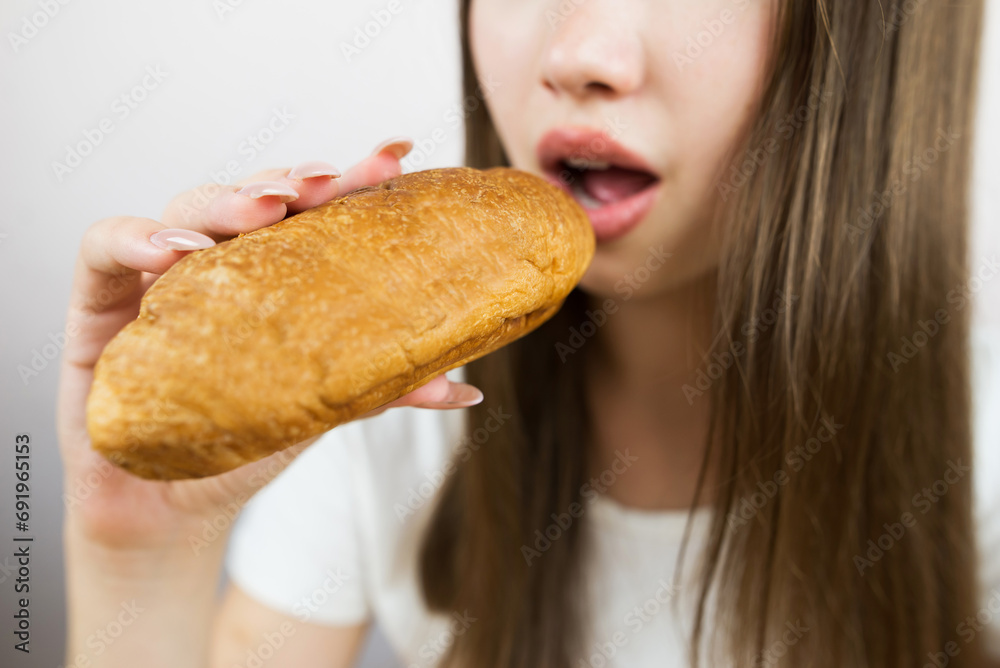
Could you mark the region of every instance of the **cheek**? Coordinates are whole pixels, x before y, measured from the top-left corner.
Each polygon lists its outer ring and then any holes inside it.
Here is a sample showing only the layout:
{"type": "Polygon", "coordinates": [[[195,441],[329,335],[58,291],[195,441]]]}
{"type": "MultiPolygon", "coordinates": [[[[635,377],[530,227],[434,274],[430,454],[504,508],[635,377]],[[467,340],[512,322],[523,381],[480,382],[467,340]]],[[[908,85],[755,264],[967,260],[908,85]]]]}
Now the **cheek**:
{"type": "Polygon", "coordinates": [[[763,0],[755,2],[730,2],[725,9],[702,15],[689,26],[683,37],[676,35],[666,63],[661,56],[659,67],[671,69],[676,145],[683,157],[688,179],[708,185],[731,156],[731,151],[746,131],[760,97],[770,33],[772,3],[763,0]],[[743,7],[742,12],[733,8],[743,7]]]}
{"type": "Polygon", "coordinates": [[[651,57],[650,64],[659,75],[652,82],[659,103],[646,118],[647,127],[660,123],[664,129],[659,137],[671,157],[672,168],[661,184],[661,199],[647,221],[620,243],[600,248],[582,286],[592,293],[609,295],[614,283],[644,263],[651,249],[662,247],[673,253],[669,261],[654,274],[637,297],[647,297],[688,284],[715,270],[719,262],[722,245],[722,231],[711,227],[712,218],[726,202],[718,186],[734,156],[734,149],[747,131],[760,98],[767,50],[771,40],[771,2],[748,2],[745,11],[716,34],[700,39],[709,46],[691,49],[697,57],[686,60],[689,42],[698,46],[698,35],[722,10],[737,3],[708,1],[705,6],[665,29],[661,46],[651,57]]]}
{"type": "Polygon", "coordinates": [[[537,83],[540,53],[548,26],[535,3],[529,0],[477,0],[472,3],[469,20],[470,49],[479,82],[490,82],[490,93],[486,100],[497,131],[514,163],[521,164],[517,143],[505,141],[509,137],[523,134],[524,114],[517,111],[524,109],[537,83]]]}

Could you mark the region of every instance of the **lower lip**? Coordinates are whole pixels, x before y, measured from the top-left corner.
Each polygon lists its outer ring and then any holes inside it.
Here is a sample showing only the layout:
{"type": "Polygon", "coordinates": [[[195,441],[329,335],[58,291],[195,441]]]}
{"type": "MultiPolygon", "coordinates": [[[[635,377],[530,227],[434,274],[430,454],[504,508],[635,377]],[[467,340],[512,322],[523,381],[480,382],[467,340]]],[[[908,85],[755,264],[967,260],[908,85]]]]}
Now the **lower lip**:
{"type": "MultiPolygon", "coordinates": [[[[583,207],[587,213],[593,228],[598,243],[606,243],[625,236],[641,222],[653,207],[658,193],[660,184],[656,183],[622,200],[593,209],[583,207]]],[[[555,176],[548,175],[547,179],[572,197],[573,193],[571,188],[555,176]]]]}

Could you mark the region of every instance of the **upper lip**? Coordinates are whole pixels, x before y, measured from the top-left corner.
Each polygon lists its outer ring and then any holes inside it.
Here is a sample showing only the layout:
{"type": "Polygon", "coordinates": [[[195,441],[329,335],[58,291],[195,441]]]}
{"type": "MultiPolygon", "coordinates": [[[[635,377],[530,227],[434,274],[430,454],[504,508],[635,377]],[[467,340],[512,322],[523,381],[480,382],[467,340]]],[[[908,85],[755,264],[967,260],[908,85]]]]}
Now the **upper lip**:
{"type": "Polygon", "coordinates": [[[536,149],[536,154],[542,170],[548,173],[558,173],[563,163],[569,159],[579,159],[609,163],[616,167],[646,172],[658,178],[658,174],[642,156],[626,148],[605,132],[587,127],[578,126],[558,128],[549,131],[541,138],[536,149]]]}

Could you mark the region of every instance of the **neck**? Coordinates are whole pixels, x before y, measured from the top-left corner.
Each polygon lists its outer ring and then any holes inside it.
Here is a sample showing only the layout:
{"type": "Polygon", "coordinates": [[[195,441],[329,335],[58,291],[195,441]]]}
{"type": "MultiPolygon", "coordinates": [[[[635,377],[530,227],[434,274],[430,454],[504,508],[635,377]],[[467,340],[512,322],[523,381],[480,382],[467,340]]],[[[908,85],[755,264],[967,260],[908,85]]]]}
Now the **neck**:
{"type": "Polygon", "coordinates": [[[694,376],[711,341],[711,324],[715,295],[714,275],[701,281],[645,299],[637,298],[621,303],[618,311],[610,315],[593,342],[594,348],[588,360],[587,389],[594,429],[595,452],[592,461],[592,474],[600,475],[626,448],[636,463],[621,477],[622,483],[609,487],[606,493],[623,504],[643,508],[687,508],[692,501],[701,464],[708,425],[709,404],[707,395],[690,400],[682,389],[694,376]]]}

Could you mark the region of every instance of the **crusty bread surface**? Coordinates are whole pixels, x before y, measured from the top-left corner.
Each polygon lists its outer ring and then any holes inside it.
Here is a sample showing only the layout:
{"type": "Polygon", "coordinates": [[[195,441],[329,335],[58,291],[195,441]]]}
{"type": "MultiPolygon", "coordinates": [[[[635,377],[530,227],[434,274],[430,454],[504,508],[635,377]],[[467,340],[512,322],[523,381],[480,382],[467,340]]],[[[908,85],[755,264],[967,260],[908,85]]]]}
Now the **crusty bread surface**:
{"type": "Polygon", "coordinates": [[[272,225],[188,255],[163,275],[143,297],[139,315],[109,343],[98,362],[86,413],[92,446],[124,469],[150,479],[183,479],[215,475],[256,460],[349,421],[416,388],[445,371],[467,363],[530,332],[555,313],[582,276],[594,253],[594,236],[585,212],[565,193],[536,176],[504,167],[484,171],[454,167],[407,174],[351,193],[272,225]]]}

